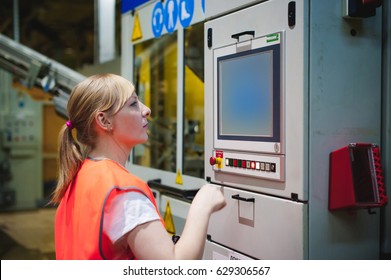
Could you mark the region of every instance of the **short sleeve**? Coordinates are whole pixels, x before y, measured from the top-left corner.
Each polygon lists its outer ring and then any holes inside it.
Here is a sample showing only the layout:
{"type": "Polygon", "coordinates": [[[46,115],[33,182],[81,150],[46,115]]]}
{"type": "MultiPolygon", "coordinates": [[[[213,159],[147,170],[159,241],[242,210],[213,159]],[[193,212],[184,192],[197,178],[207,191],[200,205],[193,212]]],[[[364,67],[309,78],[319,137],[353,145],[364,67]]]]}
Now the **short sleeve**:
{"type": "Polygon", "coordinates": [[[152,221],[160,219],[155,207],[147,197],[139,192],[130,191],[122,194],[115,198],[111,204],[110,208],[106,209],[104,218],[103,229],[113,243],[119,240],[123,236],[128,233],[136,227],[142,224],[152,221]]]}

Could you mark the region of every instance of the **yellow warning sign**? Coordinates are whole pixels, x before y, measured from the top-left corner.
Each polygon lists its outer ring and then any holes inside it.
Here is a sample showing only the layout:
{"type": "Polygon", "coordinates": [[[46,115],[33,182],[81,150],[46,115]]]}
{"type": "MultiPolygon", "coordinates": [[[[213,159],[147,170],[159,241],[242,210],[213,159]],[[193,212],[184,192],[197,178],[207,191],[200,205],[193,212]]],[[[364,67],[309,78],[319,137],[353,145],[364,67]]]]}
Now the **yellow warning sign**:
{"type": "Polygon", "coordinates": [[[170,207],[170,203],[171,202],[167,201],[166,208],[164,216],[164,220],[167,232],[173,235],[175,235],[176,234],[174,222],[172,215],[171,209],[170,207]]]}
{"type": "Polygon", "coordinates": [[[178,169],[176,177],[176,184],[178,184],[182,185],[183,183],[182,177],[181,174],[180,169],[178,169]]]}
{"type": "Polygon", "coordinates": [[[132,39],[132,41],[134,41],[138,40],[142,38],[142,32],[139,17],[138,13],[136,13],[135,16],[133,28],[132,39]]]}

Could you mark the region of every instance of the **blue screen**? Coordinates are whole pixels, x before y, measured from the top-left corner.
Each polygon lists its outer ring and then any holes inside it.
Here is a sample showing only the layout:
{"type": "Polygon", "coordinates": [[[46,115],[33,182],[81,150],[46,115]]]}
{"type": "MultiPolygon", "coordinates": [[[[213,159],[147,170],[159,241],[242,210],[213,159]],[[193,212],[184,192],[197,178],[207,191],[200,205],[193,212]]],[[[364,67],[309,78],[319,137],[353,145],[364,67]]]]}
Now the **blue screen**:
{"type": "Polygon", "coordinates": [[[218,138],[222,139],[245,140],[274,141],[279,141],[279,131],[280,127],[279,112],[280,105],[279,64],[279,45],[273,45],[275,46],[262,48],[242,53],[225,56],[218,59],[218,138]]]}

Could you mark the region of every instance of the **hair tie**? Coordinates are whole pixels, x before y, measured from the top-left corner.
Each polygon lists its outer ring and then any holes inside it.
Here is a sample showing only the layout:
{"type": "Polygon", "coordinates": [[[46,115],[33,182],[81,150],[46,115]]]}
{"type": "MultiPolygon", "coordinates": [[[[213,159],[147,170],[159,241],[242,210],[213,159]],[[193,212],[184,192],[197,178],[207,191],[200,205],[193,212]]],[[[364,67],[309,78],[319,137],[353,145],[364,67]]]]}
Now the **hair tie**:
{"type": "Polygon", "coordinates": [[[70,120],[69,120],[67,122],[66,120],[66,125],[71,131],[73,128],[73,126],[70,120]]]}

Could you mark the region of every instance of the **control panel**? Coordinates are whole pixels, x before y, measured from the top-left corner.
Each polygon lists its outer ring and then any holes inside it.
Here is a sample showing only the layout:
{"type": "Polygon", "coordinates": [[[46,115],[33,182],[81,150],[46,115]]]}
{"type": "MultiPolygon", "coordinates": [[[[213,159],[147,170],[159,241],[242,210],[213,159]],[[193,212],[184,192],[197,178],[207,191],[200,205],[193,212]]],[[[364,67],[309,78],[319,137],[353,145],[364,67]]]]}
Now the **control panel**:
{"type": "Polygon", "coordinates": [[[215,172],[223,172],[254,177],[280,181],[284,181],[285,177],[284,166],[285,156],[281,155],[264,155],[245,153],[240,153],[222,150],[215,150],[212,157],[210,157],[209,162],[215,172]]]}
{"type": "Polygon", "coordinates": [[[3,142],[5,147],[35,147],[38,143],[38,136],[37,134],[41,132],[37,130],[37,125],[36,114],[33,112],[19,112],[19,114],[9,114],[5,116],[5,129],[3,137],[3,142]]]}

